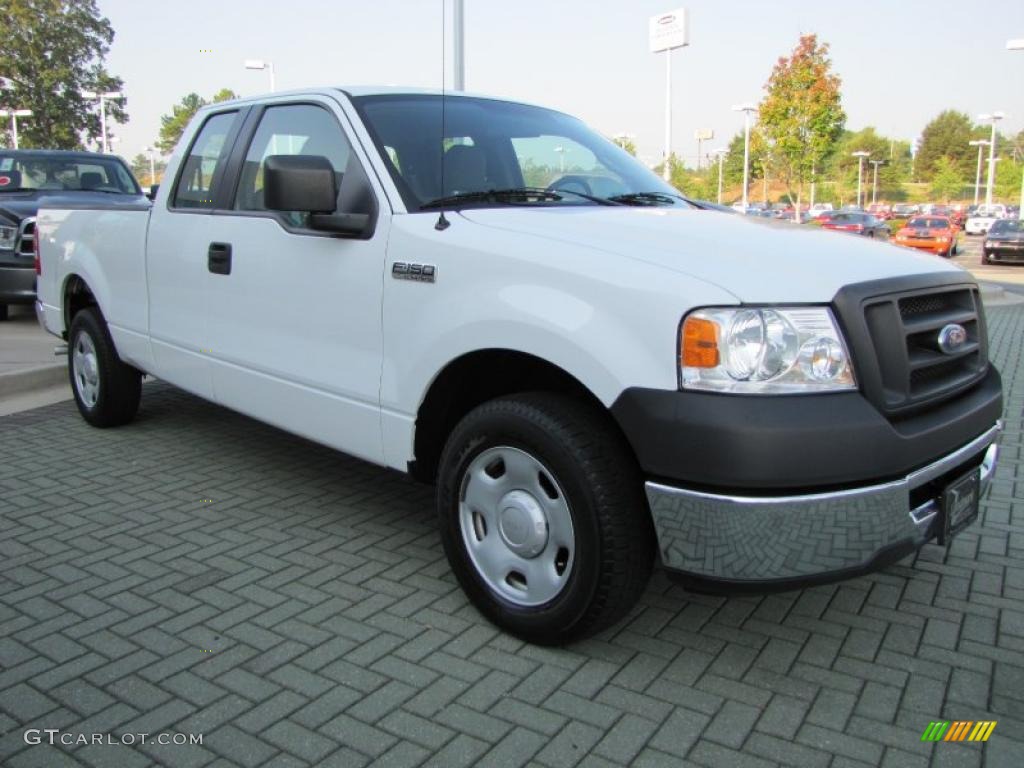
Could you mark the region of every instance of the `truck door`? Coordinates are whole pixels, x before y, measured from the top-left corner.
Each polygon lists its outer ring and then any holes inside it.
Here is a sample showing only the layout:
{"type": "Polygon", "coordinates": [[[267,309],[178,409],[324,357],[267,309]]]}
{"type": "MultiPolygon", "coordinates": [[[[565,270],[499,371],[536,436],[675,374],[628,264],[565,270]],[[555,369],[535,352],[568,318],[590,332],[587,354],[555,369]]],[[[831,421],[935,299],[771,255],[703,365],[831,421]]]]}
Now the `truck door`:
{"type": "Polygon", "coordinates": [[[207,357],[210,346],[207,312],[210,214],[216,209],[216,196],[221,193],[226,162],[243,120],[238,109],[209,115],[198,131],[181,163],[174,186],[168,185],[169,194],[160,197],[152,213],[147,238],[147,286],[149,294],[149,328],[155,375],[205,398],[213,399],[212,381],[207,357]]]}
{"type": "MultiPolygon", "coordinates": [[[[388,217],[379,215],[373,234],[367,239],[346,238],[310,228],[307,214],[267,210],[263,198],[263,166],[269,155],[316,155],[328,158],[338,179],[339,198],[344,197],[346,177],[367,179],[363,162],[346,134],[347,119],[331,99],[309,96],[296,103],[272,103],[250,118],[230,164],[237,186],[229,208],[210,218],[207,247],[226,255],[227,267],[206,273],[211,366],[216,401],[293,432],[375,462],[382,461],[379,390],[382,358],[381,301],[388,217]]],[[[383,202],[379,189],[369,193],[383,202]]]]}

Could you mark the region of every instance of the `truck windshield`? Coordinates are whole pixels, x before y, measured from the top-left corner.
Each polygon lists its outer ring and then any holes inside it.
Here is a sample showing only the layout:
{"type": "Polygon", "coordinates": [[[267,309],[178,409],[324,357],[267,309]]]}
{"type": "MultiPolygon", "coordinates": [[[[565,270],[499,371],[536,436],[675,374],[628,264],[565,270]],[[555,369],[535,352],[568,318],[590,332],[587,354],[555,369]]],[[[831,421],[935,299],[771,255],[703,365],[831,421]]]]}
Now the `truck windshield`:
{"type": "Polygon", "coordinates": [[[439,95],[399,94],[354,97],[354,102],[410,212],[448,207],[482,207],[620,204],[693,208],[678,192],[617,145],[594,132],[578,120],[553,110],[490,99],[456,96],[446,98],[442,128],[442,103],[439,95]]]}
{"type": "Polygon", "coordinates": [[[91,156],[78,158],[42,153],[37,154],[21,152],[17,154],[0,154],[0,193],[22,191],[86,191],[136,195],[142,194],[135,181],[122,162],[112,157],[91,156]]]}

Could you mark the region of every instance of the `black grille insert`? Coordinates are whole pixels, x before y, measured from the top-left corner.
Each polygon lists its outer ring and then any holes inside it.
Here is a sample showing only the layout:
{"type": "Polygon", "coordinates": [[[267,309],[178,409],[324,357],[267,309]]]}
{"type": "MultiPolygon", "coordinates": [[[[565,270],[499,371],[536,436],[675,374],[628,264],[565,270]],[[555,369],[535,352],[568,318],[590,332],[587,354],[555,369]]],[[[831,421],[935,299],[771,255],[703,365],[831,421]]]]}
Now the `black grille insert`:
{"type": "Polygon", "coordinates": [[[34,257],[35,219],[27,219],[22,222],[20,229],[20,233],[17,248],[17,253],[22,256],[34,257]]]}
{"type": "Polygon", "coordinates": [[[863,302],[863,311],[881,387],[873,393],[877,405],[887,414],[896,415],[933,405],[956,395],[982,378],[988,367],[987,342],[980,297],[976,288],[962,285],[930,288],[870,298],[863,302]],[[953,351],[943,350],[938,340],[944,327],[955,324],[966,330],[966,341],[953,351]]]}

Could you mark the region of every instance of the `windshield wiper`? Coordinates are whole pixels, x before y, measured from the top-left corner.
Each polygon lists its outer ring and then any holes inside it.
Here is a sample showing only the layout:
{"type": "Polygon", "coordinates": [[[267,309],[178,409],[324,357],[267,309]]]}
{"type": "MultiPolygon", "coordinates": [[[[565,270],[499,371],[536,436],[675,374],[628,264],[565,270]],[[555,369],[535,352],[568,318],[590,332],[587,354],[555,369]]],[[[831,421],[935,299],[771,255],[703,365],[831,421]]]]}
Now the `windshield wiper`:
{"type": "Polygon", "coordinates": [[[434,199],[420,205],[420,210],[427,210],[433,208],[456,207],[463,203],[489,202],[504,203],[556,202],[563,199],[561,194],[541,188],[524,187],[505,189],[459,193],[434,199]]]}
{"type": "Polygon", "coordinates": [[[690,201],[683,197],[662,192],[632,192],[612,196],[608,198],[611,201],[629,205],[659,205],[668,204],[675,205],[675,198],[689,203],[690,201]]]}

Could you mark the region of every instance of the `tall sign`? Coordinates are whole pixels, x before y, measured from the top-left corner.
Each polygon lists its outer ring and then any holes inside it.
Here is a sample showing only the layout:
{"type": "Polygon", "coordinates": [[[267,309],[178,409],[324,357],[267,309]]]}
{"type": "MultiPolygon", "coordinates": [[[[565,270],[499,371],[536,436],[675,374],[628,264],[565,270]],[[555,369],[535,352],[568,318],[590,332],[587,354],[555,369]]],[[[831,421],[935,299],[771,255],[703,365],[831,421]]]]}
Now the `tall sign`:
{"type": "Polygon", "coordinates": [[[666,93],[665,144],[663,171],[663,177],[667,182],[670,177],[671,135],[671,50],[689,45],[688,13],[683,8],[649,18],[649,37],[650,49],[652,53],[664,52],[666,59],[666,93]]]}

